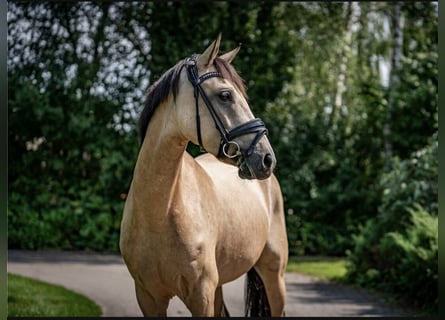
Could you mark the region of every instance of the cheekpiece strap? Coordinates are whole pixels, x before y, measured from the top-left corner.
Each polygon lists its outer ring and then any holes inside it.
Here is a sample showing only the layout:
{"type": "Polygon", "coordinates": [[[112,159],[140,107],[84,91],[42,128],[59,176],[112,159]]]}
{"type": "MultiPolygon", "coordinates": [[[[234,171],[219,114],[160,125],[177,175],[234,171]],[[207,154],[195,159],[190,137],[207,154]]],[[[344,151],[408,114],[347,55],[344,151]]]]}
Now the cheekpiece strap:
{"type": "Polygon", "coordinates": [[[230,144],[234,144],[233,139],[240,136],[253,133],[256,134],[249,147],[247,150],[240,150],[244,157],[247,157],[251,155],[255,146],[264,135],[267,135],[268,131],[264,123],[261,119],[257,118],[251,120],[234,128],[229,131],[225,128],[223,123],[214,108],[201,85],[205,81],[214,77],[221,77],[220,72],[208,72],[198,77],[197,60],[199,55],[193,54],[192,56],[186,59],[185,64],[187,68],[187,75],[194,88],[194,93],[196,112],[196,121],[198,142],[202,150],[204,150],[201,133],[201,125],[198,100],[200,94],[214,121],[216,129],[219,131],[221,138],[220,152],[230,144]]]}
{"type": "Polygon", "coordinates": [[[202,75],[198,76],[197,62],[198,56],[197,54],[193,54],[192,56],[186,59],[187,73],[189,81],[191,82],[194,88],[194,93],[196,113],[197,134],[198,142],[201,148],[201,149],[205,151],[202,140],[200,115],[198,99],[200,94],[206,105],[211,114],[216,126],[222,137],[225,137],[226,133],[221,121],[217,115],[206,94],[201,85],[204,81],[209,79],[213,77],[221,77],[220,73],[216,72],[209,72],[202,75]]]}

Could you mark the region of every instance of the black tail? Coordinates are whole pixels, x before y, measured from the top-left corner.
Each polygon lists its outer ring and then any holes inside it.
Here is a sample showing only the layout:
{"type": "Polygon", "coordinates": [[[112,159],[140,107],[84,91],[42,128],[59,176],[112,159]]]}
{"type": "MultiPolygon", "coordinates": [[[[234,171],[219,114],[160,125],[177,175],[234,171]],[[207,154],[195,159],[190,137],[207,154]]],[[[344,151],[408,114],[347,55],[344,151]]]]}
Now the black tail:
{"type": "Polygon", "coordinates": [[[254,268],[253,268],[248,271],[247,276],[245,298],[246,302],[245,309],[245,316],[258,317],[270,317],[271,313],[269,303],[263,282],[254,268]]]}
{"type": "Polygon", "coordinates": [[[221,317],[230,317],[230,314],[223,300],[223,307],[221,315],[221,317]]]}

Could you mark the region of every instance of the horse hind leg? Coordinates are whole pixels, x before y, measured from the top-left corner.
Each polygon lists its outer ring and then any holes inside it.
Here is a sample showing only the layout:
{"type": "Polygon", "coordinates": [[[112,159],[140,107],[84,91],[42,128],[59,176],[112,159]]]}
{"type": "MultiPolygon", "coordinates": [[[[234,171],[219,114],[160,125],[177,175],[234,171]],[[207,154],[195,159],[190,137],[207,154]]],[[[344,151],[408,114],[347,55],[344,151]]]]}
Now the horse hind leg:
{"type": "Polygon", "coordinates": [[[245,317],[251,316],[252,317],[271,317],[271,311],[269,302],[265,288],[262,280],[255,269],[253,268],[248,271],[247,276],[246,282],[245,299],[245,317]]]}
{"type": "MultiPolygon", "coordinates": [[[[284,218],[283,205],[281,197],[278,197],[273,210],[271,223],[269,232],[269,236],[260,258],[255,265],[253,270],[250,274],[250,278],[251,282],[256,283],[258,288],[255,290],[265,292],[265,299],[269,304],[263,303],[263,308],[265,308],[265,312],[269,312],[271,316],[284,316],[284,310],[286,301],[285,274],[288,258],[288,245],[287,236],[284,218]],[[263,288],[260,284],[264,284],[263,288]]],[[[278,184],[276,189],[279,191],[278,184]]],[[[249,280],[249,272],[248,277],[249,280]]]]}
{"type": "Polygon", "coordinates": [[[284,272],[277,272],[266,267],[262,266],[256,266],[249,271],[247,275],[246,292],[246,305],[245,316],[258,317],[277,317],[285,315],[286,292],[285,285],[284,272]]]}
{"type": "Polygon", "coordinates": [[[215,292],[215,309],[214,307],[215,312],[215,316],[226,317],[230,317],[230,316],[229,312],[224,302],[223,295],[222,286],[218,286],[215,292]]]}
{"type": "Polygon", "coordinates": [[[268,240],[260,258],[254,267],[248,274],[248,285],[246,293],[246,306],[250,302],[250,316],[284,316],[284,311],[286,299],[286,292],[284,276],[288,258],[287,241],[287,237],[285,231],[282,226],[275,225],[275,232],[271,233],[272,237],[268,240]],[[249,288],[251,297],[248,301],[249,288]]]}
{"type": "Polygon", "coordinates": [[[258,273],[262,280],[264,284],[264,290],[266,295],[266,299],[268,303],[269,311],[270,312],[269,316],[276,317],[280,316],[284,316],[285,310],[284,311],[286,300],[286,293],[284,275],[278,272],[274,272],[265,268],[258,267],[258,273]]]}

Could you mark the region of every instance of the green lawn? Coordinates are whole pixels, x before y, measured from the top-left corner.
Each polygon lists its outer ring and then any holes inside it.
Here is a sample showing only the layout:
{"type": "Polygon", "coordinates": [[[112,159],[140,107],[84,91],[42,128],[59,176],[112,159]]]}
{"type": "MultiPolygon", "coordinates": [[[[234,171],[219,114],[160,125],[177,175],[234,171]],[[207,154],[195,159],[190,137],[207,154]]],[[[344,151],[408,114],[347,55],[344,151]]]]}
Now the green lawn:
{"type": "Polygon", "coordinates": [[[296,272],[312,276],[317,278],[329,280],[334,281],[341,281],[344,277],[346,273],[346,258],[316,257],[290,257],[287,268],[287,272],[296,272]]]}
{"type": "Polygon", "coordinates": [[[57,317],[62,316],[89,316],[93,317],[101,315],[101,310],[93,301],[77,293],[68,290],[62,287],[48,284],[40,281],[8,273],[8,316],[53,316],[57,317]]]}

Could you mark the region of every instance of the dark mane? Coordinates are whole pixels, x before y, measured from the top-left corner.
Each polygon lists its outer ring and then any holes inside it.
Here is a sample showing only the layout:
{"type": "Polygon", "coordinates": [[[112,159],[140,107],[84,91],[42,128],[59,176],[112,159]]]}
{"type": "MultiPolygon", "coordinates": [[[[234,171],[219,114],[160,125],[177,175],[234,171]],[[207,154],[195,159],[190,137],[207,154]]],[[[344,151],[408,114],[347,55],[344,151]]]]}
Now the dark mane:
{"type": "MultiPolygon", "coordinates": [[[[179,87],[178,83],[180,74],[185,64],[186,59],[184,59],[168,70],[155,82],[148,89],[143,110],[141,113],[138,124],[139,126],[140,144],[142,145],[150,121],[158,105],[162,103],[171,92],[176,99],[179,87]]],[[[243,79],[239,76],[234,67],[222,59],[216,58],[214,61],[214,65],[217,71],[221,74],[222,78],[226,79],[234,84],[237,89],[241,92],[243,96],[247,99],[246,88],[243,79]]]]}
{"type": "Polygon", "coordinates": [[[186,60],[182,60],[163,74],[160,78],[149,87],[146,97],[144,107],[139,119],[139,125],[140,145],[143,143],[148,125],[155,111],[157,106],[165,100],[172,91],[175,98],[178,92],[178,88],[179,76],[186,60]]]}

